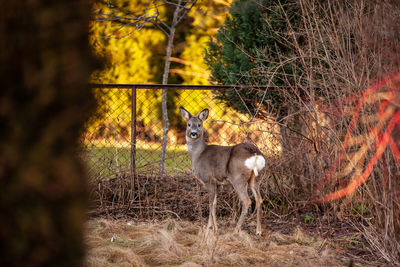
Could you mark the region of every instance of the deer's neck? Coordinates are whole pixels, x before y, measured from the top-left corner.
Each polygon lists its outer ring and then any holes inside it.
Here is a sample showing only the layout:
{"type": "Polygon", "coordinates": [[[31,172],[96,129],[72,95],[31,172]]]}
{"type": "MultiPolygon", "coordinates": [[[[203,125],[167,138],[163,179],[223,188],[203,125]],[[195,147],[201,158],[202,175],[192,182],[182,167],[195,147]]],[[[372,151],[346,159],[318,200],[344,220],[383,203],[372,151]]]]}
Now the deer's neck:
{"type": "Polygon", "coordinates": [[[186,136],[187,145],[189,154],[193,163],[197,160],[200,155],[204,150],[207,146],[208,145],[204,142],[203,138],[198,138],[200,139],[193,140],[187,137],[186,136]]]}

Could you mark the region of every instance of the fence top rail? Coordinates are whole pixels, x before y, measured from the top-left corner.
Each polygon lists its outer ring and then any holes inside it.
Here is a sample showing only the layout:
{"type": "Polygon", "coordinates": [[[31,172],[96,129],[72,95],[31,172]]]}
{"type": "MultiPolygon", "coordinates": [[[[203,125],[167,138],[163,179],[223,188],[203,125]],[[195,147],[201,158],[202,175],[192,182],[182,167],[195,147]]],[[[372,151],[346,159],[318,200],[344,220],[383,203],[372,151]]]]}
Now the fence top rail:
{"type": "Polygon", "coordinates": [[[159,84],[112,84],[114,83],[106,84],[92,83],[88,85],[92,88],[105,88],[136,89],[165,89],[182,90],[186,89],[191,90],[231,90],[238,89],[236,90],[255,89],[259,89],[263,90],[268,89],[284,89],[281,87],[253,86],[233,85],[194,85],[172,84],[165,84],[167,85],[159,84]]]}

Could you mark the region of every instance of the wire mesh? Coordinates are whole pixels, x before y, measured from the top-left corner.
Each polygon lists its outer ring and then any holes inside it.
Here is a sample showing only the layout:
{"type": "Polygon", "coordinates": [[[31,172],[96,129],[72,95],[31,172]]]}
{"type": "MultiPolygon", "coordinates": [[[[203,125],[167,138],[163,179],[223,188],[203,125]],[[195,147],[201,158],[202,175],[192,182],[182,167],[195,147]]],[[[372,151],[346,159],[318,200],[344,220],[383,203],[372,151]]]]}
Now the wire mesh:
{"type": "MultiPolygon", "coordinates": [[[[83,138],[83,157],[87,164],[90,175],[95,178],[109,179],[130,171],[132,164],[132,157],[134,157],[137,174],[158,175],[160,163],[163,127],[161,109],[161,95],[162,89],[143,89],[134,87],[130,89],[126,88],[95,88],[94,92],[98,102],[98,108],[96,113],[88,123],[83,138]],[[136,102],[132,95],[132,90],[136,90],[136,102]],[[134,109],[132,113],[132,101],[135,101],[134,109]],[[133,115],[136,123],[132,124],[133,115]],[[133,130],[135,138],[131,139],[133,130]]],[[[164,174],[172,176],[190,173],[191,161],[186,147],[185,133],[186,123],[181,117],[179,111],[180,106],[184,107],[195,116],[202,110],[206,108],[210,110],[209,118],[203,123],[206,131],[205,140],[209,143],[223,145],[231,145],[243,142],[254,142],[265,154],[279,153],[280,147],[277,137],[279,132],[276,124],[267,120],[258,120],[247,115],[241,114],[217,100],[211,90],[201,90],[168,88],[168,105],[169,129],[164,174]]],[[[240,90],[236,90],[239,98],[240,90]]]]}

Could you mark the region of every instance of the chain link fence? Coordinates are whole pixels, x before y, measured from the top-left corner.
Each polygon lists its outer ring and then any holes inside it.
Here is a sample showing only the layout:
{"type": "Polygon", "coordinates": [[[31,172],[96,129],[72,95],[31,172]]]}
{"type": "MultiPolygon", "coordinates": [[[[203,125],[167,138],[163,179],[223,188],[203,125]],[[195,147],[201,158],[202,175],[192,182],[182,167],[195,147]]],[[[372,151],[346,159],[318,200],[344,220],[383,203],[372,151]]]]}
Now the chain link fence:
{"type": "Polygon", "coordinates": [[[261,121],[237,112],[215,99],[212,90],[236,90],[238,93],[245,88],[237,89],[224,86],[179,86],[169,85],[165,86],[155,85],[96,85],[93,89],[99,104],[96,113],[88,123],[83,138],[83,157],[87,164],[90,175],[98,179],[108,179],[134,171],[138,174],[144,174],[148,176],[158,175],[159,171],[161,153],[162,135],[161,94],[163,88],[168,90],[168,114],[170,123],[164,173],[169,176],[173,176],[190,173],[191,163],[186,147],[185,132],[186,124],[179,114],[179,107],[183,106],[195,116],[205,108],[210,109],[210,116],[204,124],[206,131],[206,142],[221,145],[232,145],[241,142],[253,142],[266,154],[277,153],[281,149],[278,141],[279,127],[272,121],[265,120],[261,121]]]}
{"type": "MultiPolygon", "coordinates": [[[[321,150],[321,144],[328,145],[329,133],[324,131],[330,127],[324,127],[325,119],[320,119],[318,112],[314,112],[315,103],[311,103],[289,115],[284,120],[273,117],[264,116],[262,120],[238,112],[216,99],[214,90],[231,90],[240,101],[246,93],[241,90],[262,90],[261,94],[271,88],[234,88],[226,86],[154,85],[94,85],[93,89],[98,102],[97,112],[87,124],[85,133],[82,137],[82,154],[92,178],[89,182],[92,215],[103,215],[128,216],[139,219],[161,219],[171,215],[181,218],[202,220],[208,212],[208,194],[191,174],[191,162],[186,146],[185,133],[186,123],[181,117],[178,107],[183,106],[194,115],[206,108],[210,109],[209,117],[204,123],[206,142],[210,144],[233,145],[242,142],[254,143],[267,157],[268,174],[263,179],[260,190],[267,205],[263,206],[262,216],[266,218],[271,209],[286,215],[289,206],[281,203],[289,203],[293,199],[303,199],[309,196],[316,182],[323,174],[326,168],[326,159],[332,149],[326,149],[327,153],[321,150]],[[163,88],[168,91],[168,113],[170,125],[168,135],[164,175],[159,176],[163,130],[161,106],[161,96],[163,88]]],[[[217,210],[218,216],[235,218],[240,211],[240,202],[232,187],[221,185],[217,210]]],[[[292,104],[297,94],[290,94],[281,87],[282,93],[286,92],[288,106],[292,104]]],[[[257,104],[255,110],[266,108],[257,104]]],[[[266,114],[269,110],[261,110],[266,114]]]]}

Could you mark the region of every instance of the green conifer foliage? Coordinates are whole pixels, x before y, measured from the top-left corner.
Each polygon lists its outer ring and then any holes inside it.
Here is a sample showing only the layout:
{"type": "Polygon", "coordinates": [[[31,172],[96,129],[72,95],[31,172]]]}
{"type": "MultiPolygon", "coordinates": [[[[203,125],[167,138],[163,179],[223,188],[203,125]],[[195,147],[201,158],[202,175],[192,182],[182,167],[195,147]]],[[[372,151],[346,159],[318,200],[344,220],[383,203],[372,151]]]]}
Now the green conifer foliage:
{"type": "MultiPolygon", "coordinates": [[[[236,85],[271,86],[287,86],[286,79],[279,75],[278,58],[279,53],[287,54],[291,53],[290,47],[278,38],[277,33],[284,35],[289,31],[285,18],[285,12],[292,25],[296,25],[300,20],[294,1],[290,0],[280,1],[280,5],[276,0],[235,0],[233,4],[223,26],[220,27],[215,40],[210,40],[205,55],[205,61],[211,71],[211,80],[219,84],[236,85]],[[273,76],[268,74],[270,69],[276,69],[278,74],[273,76]]],[[[250,109],[254,110],[263,99],[263,104],[277,108],[281,106],[283,99],[281,95],[275,92],[268,92],[265,98],[263,98],[264,93],[256,90],[243,92],[242,98],[238,98],[236,91],[216,92],[217,98],[222,100],[228,105],[243,113],[248,113],[250,109]]],[[[290,74],[293,70],[285,65],[285,73],[290,74]]]]}

